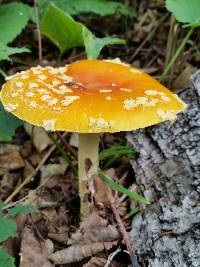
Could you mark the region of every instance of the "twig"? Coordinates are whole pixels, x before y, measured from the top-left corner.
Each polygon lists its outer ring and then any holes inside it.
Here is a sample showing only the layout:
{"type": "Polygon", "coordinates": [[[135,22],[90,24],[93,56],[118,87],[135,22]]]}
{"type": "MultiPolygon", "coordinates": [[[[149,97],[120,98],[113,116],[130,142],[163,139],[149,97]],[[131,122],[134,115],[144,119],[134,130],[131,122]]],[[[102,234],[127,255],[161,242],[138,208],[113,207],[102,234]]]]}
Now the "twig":
{"type": "Polygon", "coordinates": [[[40,27],[39,16],[39,12],[38,7],[37,0],[33,0],[34,2],[35,15],[36,19],[37,34],[38,38],[38,54],[39,62],[42,63],[42,41],[40,27]]]}
{"type": "MultiPolygon", "coordinates": [[[[3,207],[2,210],[6,210],[12,207],[14,207],[21,203],[25,202],[28,199],[33,195],[42,187],[53,177],[52,176],[48,177],[48,178],[44,180],[44,182],[39,185],[35,190],[33,190],[28,194],[24,197],[19,200],[18,200],[14,202],[12,202],[3,207]]],[[[31,203],[30,201],[29,203],[31,203]]]]}
{"type": "MultiPolygon", "coordinates": [[[[20,190],[28,183],[34,178],[37,173],[41,168],[51,154],[57,147],[56,145],[53,145],[44,156],[40,163],[32,173],[18,186],[4,202],[6,204],[10,202],[17,193],[19,193],[20,190]]],[[[67,134],[65,133],[64,132],[63,137],[67,134]]]]}
{"type": "Polygon", "coordinates": [[[176,51],[174,55],[168,64],[165,68],[163,72],[160,77],[160,81],[162,82],[168,73],[169,71],[176,61],[178,57],[182,51],[187,42],[194,30],[194,26],[193,28],[192,26],[186,35],[183,39],[176,51]]]}
{"type": "Polygon", "coordinates": [[[121,234],[127,248],[128,252],[129,252],[132,263],[132,267],[139,267],[139,265],[137,261],[137,258],[134,251],[133,246],[132,246],[128,235],[126,231],[125,227],[121,218],[114,204],[111,204],[111,208],[118,225],[119,226],[119,230],[121,234]]]}
{"type": "Polygon", "coordinates": [[[172,52],[173,48],[174,40],[174,31],[176,23],[176,20],[173,14],[172,14],[170,18],[170,26],[167,40],[166,55],[165,61],[165,65],[167,65],[171,57],[172,52]]]}
{"type": "Polygon", "coordinates": [[[17,195],[21,189],[35,177],[37,173],[41,168],[53,151],[54,151],[56,147],[54,144],[48,151],[43,158],[40,163],[32,173],[17,187],[8,197],[4,202],[6,204],[10,202],[13,198],[13,197],[17,195]]]}
{"type": "Polygon", "coordinates": [[[110,254],[105,265],[103,266],[105,267],[109,267],[111,262],[112,262],[113,258],[120,252],[121,252],[121,249],[119,248],[117,248],[117,250],[110,254]]]}

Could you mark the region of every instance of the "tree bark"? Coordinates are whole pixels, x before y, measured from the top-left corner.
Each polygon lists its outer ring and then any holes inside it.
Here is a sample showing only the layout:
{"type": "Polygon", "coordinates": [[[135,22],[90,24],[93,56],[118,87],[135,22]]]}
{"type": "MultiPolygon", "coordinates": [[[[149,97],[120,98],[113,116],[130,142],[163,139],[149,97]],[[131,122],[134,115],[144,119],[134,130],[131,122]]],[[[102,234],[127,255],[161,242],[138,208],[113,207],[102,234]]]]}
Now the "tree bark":
{"type": "Polygon", "coordinates": [[[130,234],[140,261],[144,263],[143,266],[154,267],[196,267],[200,266],[200,70],[192,78],[193,86],[182,91],[179,95],[188,105],[187,110],[178,115],[177,121],[169,128],[169,124],[165,123],[127,134],[127,139],[140,154],[139,160],[131,162],[135,173],[136,181],[142,193],[149,199],[152,204],[145,207],[143,214],[140,212],[134,217],[130,234]]]}

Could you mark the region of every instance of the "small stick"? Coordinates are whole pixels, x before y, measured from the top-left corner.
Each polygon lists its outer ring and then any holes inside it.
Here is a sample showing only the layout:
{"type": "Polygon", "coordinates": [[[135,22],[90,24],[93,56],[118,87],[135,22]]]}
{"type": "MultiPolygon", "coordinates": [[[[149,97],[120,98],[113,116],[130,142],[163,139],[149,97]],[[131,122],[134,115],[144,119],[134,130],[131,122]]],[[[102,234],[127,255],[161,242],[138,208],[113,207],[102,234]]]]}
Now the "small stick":
{"type": "MultiPolygon", "coordinates": [[[[56,145],[53,145],[47,152],[44,156],[40,163],[32,173],[17,187],[16,188],[8,197],[4,202],[6,204],[10,202],[16,194],[18,194],[21,189],[35,177],[37,173],[41,168],[46,161],[52,153],[56,148],[56,145]]],[[[64,132],[63,137],[67,134],[65,133],[64,132]]]]}
{"type": "Polygon", "coordinates": [[[119,227],[119,230],[121,234],[127,248],[128,252],[129,252],[132,263],[132,267],[139,267],[139,265],[137,261],[137,258],[135,254],[128,235],[122,220],[114,204],[111,204],[111,208],[116,220],[119,227]]]}
{"type": "MultiPolygon", "coordinates": [[[[33,195],[42,187],[53,177],[51,176],[49,177],[48,178],[44,180],[44,182],[39,185],[35,190],[33,190],[28,194],[24,197],[14,202],[12,202],[3,207],[2,210],[7,210],[9,208],[14,207],[22,203],[23,203],[33,195]]],[[[29,203],[31,203],[30,201],[29,203]]]]}
{"type": "Polygon", "coordinates": [[[41,64],[42,62],[42,41],[40,27],[39,16],[39,12],[38,7],[37,0],[33,0],[34,4],[35,13],[36,21],[37,32],[38,40],[38,57],[41,64]]]}

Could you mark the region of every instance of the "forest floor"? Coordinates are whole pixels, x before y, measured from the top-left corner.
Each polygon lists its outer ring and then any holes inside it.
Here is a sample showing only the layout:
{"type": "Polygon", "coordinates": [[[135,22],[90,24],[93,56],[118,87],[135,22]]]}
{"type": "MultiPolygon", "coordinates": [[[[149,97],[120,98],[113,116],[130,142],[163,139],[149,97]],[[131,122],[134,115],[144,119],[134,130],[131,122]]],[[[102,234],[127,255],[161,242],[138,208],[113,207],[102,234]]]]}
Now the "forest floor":
{"type": "MultiPolygon", "coordinates": [[[[38,208],[38,212],[25,216],[16,216],[19,237],[10,239],[3,245],[16,259],[17,266],[23,267],[32,266],[54,266],[47,258],[54,251],[60,251],[70,245],[70,249],[67,260],[72,263],[56,265],[60,266],[111,266],[116,267],[131,266],[131,260],[127,251],[124,241],[119,232],[115,211],[110,205],[106,205],[106,201],[115,198],[115,207],[127,231],[131,230],[132,214],[129,218],[125,217],[134,208],[136,212],[143,212],[143,206],[119,193],[113,191],[97,178],[96,182],[100,189],[95,197],[96,202],[104,202],[105,205],[96,205],[91,214],[80,224],[78,185],[78,179],[74,174],[66,160],[47,134],[41,129],[35,128],[32,138],[30,138],[31,131],[30,126],[18,128],[12,142],[0,144],[0,198],[3,202],[10,196],[17,186],[21,184],[25,178],[32,176],[31,181],[20,190],[9,202],[13,207],[17,204],[30,203],[35,204],[38,208]],[[80,263],[74,263],[78,253],[80,257],[80,263]],[[16,255],[23,255],[23,264],[20,264],[20,256],[16,255]]],[[[79,19],[98,36],[113,35],[127,40],[127,46],[111,46],[103,49],[100,58],[119,58],[123,61],[141,69],[158,79],[167,63],[176,50],[177,46],[187,31],[180,26],[166,10],[161,0],[130,1],[125,1],[136,10],[136,18],[126,18],[118,16],[104,17],[90,15],[86,16],[80,16],[79,19]]],[[[177,92],[189,86],[191,74],[197,69],[200,58],[198,45],[200,36],[195,32],[169,73],[165,78],[165,84],[172,90],[177,92]]],[[[39,64],[38,57],[37,35],[35,25],[30,24],[14,42],[16,46],[28,46],[33,53],[12,57],[12,62],[4,62],[4,70],[9,75],[39,64]]],[[[106,159],[101,161],[101,168],[106,169],[109,176],[122,185],[131,190],[137,190],[134,173],[128,156],[124,155],[116,160],[106,159]]],[[[68,51],[59,59],[57,49],[46,39],[42,38],[43,64],[53,66],[61,66],[86,57],[83,49],[75,48],[68,51]]],[[[77,150],[78,144],[76,135],[72,133],[57,133],[58,140],[74,166],[77,166],[77,150]]],[[[101,138],[100,151],[112,147],[113,144],[128,145],[124,132],[115,134],[106,134],[101,138]]],[[[136,150],[136,159],[139,155],[136,150]]],[[[4,83],[3,77],[0,82],[4,83]]]]}

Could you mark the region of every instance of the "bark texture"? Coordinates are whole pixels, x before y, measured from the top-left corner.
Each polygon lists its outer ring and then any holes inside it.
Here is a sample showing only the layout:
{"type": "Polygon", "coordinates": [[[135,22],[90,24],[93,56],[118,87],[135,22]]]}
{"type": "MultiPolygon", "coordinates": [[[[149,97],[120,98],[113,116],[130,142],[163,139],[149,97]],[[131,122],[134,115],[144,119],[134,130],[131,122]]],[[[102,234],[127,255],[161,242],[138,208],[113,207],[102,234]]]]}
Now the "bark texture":
{"type": "Polygon", "coordinates": [[[169,128],[169,123],[163,123],[159,125],[127,134],[127,139],[140,154],[139,160],[131,162],[136,176],[137,183],[144,195],[149,199],[152,204],[146,207],[143,214],[139,213],[134,217],[132,225],[131,237],[140,261],[144,261],[148,267],[200,267],[200,70],[192,78],[193,82],[193,86],[182,91],[179,95],[188,105],[187,110],[178,115],[177,121],[169,128]]]}

